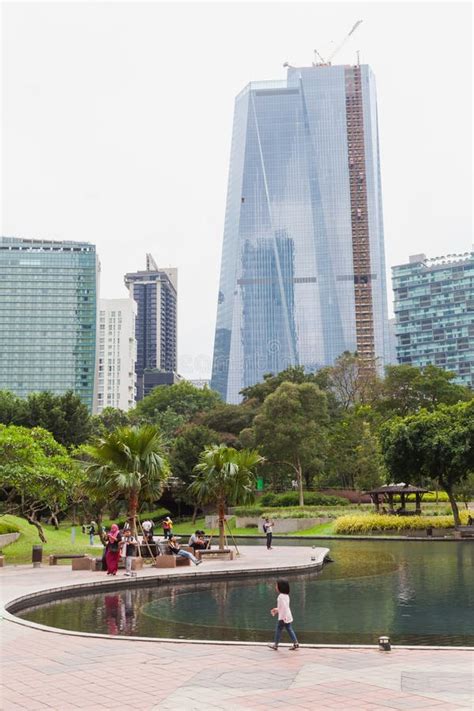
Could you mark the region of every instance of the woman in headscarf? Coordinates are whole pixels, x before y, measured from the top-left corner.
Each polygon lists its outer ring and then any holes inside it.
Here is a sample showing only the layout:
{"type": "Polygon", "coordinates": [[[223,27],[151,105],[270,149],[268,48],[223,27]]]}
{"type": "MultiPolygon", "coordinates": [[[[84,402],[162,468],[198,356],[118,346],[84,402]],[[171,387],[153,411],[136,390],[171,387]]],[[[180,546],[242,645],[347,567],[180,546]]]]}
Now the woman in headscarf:
{"type": "Polygon", "coordinates": [[[118,569],[118,565],[120,557],[121,535],[119,528],[117,524],[113,524],[107,536],[106,554],[105,559],[106,557],[107,574],[116,575],[118,569]]]}

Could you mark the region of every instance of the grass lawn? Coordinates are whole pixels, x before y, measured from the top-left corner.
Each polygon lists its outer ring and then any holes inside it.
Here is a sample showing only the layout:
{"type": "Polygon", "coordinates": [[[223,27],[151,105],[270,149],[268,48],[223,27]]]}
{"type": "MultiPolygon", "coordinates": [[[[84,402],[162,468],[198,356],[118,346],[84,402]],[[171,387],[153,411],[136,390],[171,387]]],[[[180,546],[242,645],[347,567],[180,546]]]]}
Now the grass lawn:
{"type": "MultiPolygon", "coordinates": [[[[85,553],[102,555],[102,547],[89,547],[89,535],[82,534],[81,527],[76,525],[76,535],[75,542],[71,543],[71,526],[68,522],[56,530],[51,526],[43,526],[47,543],[43,545],[43,562],[45,563],[49,554],[85,553]]],[[[17,541],[3,548],[3,553],[7,564],[31,563],[32,545],[41,544],[36,528],[23,519],[15,516],[5,515],[0,519],[18,527],[21,535],[17,541]]],[[[70,561],[64,561],[65,564],[70,564],[70,561]]],[[[100,542],[98,536],[95,541],[100,542]]]]}

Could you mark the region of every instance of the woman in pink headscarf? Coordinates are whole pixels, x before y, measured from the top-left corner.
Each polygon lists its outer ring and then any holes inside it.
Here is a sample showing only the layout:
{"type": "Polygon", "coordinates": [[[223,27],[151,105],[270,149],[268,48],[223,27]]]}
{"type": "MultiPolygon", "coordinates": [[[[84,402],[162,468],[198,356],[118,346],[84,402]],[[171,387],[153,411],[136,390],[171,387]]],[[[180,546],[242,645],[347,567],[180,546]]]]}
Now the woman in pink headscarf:
{"type": "Polygon", "coordinates": [[[107,575],[116,575],[120,558],[121,534],[117,524],[112,524],[110,531],[107,535],[106,556],[107,575]]]}

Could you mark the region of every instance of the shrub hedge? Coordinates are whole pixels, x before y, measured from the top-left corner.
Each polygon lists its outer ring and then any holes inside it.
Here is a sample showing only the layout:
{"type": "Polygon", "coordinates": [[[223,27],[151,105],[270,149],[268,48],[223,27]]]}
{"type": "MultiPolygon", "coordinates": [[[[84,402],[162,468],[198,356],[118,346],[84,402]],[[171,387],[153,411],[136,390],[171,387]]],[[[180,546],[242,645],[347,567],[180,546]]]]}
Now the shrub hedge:
{"type": "MultiPolygon", "coordinates": [[[[347,535],[354,534],[363,535],[378,531],[383,531],[394,530],[398,531],[409,530],[423,530],[430,526],[446,529],[454,527],[454,521],[452,516],[439,516],[435,517],[427,516],[403,516],[371,514],[363,514],[359,515],[350,515],[339,517],[334,524],[334,533],[347,535]]],[[[468,511],[461,511],[460,516],[463,524],[467,524],[468,511]]]]}
{"type": "MultiPolygon", "coordinates": [[[[262,506],[269,507],[291,507],[298,506],[299,502],[299,495],[297,491],[290,491],[292,492],[276,493],[269,492],[264,494],[259,498],[259,502],[262,506]]],[[[350,504],[347,499],[340,497],[322,494],[318,492],[305,492],[304,496],[305,506],[344,506],[350,504]]]]}
{"type": "Polygon", "coordinates": [[[16,533],[19,532],[19,528],[16,526],[12,524],[1,521],[0,522],[0,534],[16,533]]]}

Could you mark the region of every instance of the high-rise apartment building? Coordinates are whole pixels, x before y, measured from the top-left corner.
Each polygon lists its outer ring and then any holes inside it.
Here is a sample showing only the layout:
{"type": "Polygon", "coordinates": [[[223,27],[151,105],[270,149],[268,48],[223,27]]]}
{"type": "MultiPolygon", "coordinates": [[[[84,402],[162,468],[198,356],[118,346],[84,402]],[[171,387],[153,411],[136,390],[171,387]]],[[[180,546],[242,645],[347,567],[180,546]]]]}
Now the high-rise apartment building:
{"type": "Polygon", "coordinates": [[[99,266],[95,246],[88,243],[0,237],[0,390],[9,390],[23,397],[33,392],[48,391],[59,395],[71,389],[93,411],[96,370],[96,316],[99,266]]]}
{"type": "Polygon", "coordinates": [[[357,351],[367,362],[367,366],[382,370],[389,357],[388,322],[375,80],[369,66],[320,66],[289,68],[286,80],[251,83],[236,97],[213,364],[212,385],[228,402],[238,402],[240,389],[259,381],[266,372],[278,372],[291,365],[304,365],[308,370],[331,364],[344,350],[357,351]]]}
{"type": "Polygon", "coordinates": [[[100,413],[105,407],[112,407],[127,411],[134,406],[136,393],[136,375],[135,371],[136,357],[135,321],[137,309],[136,303],[131,297],[121,299],[100,299],[99,306],[98,359],[98,375],[96,412],[100,413]]]}
{"type": "Polygon", "coordinates": [[[143,378],[145,370],[159,370],[174,373],[177,369],[177,269],[173,268],[163,269],[158,267],[149,253],[146,259],[146,270],[125,274],[125,283],[137,305],[136,328],[137,352],[136,370],[137,378],[137,400],[141,400],[144,392],[143,378]]]}
{"type": "Polygon", "coordinates": [[[410,256],[409,263],[393,267],[394,308],[396,321],[397,355],[398,363],[422,367],[431,364],[456,373],[458,382],[474,388],[474,253],[452,254],[428,260],[424,254],[410,256]]]}

